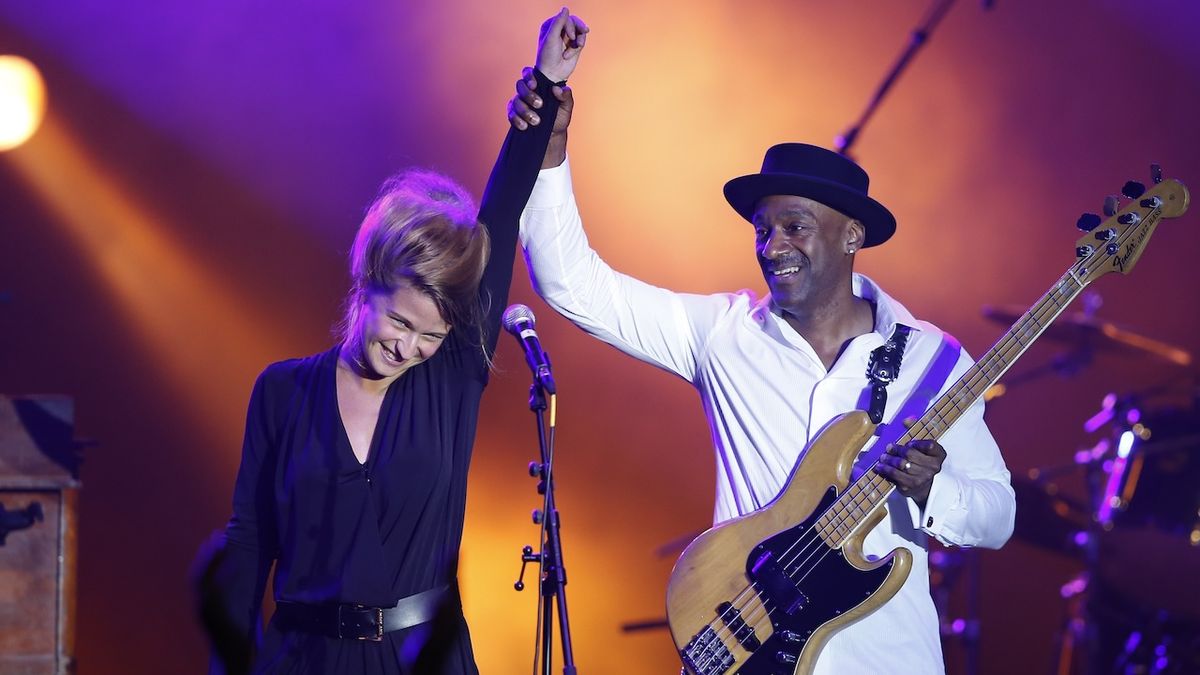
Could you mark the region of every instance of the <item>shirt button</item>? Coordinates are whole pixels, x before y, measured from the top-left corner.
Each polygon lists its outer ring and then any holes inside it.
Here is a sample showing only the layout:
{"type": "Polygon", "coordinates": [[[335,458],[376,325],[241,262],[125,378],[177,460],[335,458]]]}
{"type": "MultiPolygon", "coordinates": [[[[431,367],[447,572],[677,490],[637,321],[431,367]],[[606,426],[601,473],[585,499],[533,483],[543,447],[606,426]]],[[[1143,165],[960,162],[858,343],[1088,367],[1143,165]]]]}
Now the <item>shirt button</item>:
{"type": "Polygon", "coordinates": [[[927,527],[932,527],[934,523],[934,520],[931,515],[927,520],[926,528],[927,527]]]}

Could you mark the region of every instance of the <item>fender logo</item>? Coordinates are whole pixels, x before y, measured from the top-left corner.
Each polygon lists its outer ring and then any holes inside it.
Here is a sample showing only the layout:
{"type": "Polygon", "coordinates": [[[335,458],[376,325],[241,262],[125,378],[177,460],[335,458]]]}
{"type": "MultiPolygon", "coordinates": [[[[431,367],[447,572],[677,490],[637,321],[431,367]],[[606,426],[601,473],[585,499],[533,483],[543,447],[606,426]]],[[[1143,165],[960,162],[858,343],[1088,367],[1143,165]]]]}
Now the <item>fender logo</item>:
{"type": "Polygon", "coordinates": [[[1134,239],[1126,244],[1124,251],[1121,255],[1113,257],[1113,266],[1122,273],[1126,273],[1127,265],[1131,265],[1130,260],[1142,249],[1142,245],[1149,233],[1151,228],[1154,224],[1156,217],[1153,221],[1149,219],[1140,226],[1134,239]]]}

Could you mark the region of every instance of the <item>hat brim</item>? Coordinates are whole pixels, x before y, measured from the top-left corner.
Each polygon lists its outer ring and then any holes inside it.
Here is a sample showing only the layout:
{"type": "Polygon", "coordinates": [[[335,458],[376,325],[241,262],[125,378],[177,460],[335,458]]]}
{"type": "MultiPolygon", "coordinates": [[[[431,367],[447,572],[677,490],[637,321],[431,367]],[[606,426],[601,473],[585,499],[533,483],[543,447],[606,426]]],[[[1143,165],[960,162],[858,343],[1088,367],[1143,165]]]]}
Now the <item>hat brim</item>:
{"type": "Polygon", "coordinates": [[[751,223],[758,200],[773,195],[792,195],[813,199],[863,223],[865,230],[863,247],[869,247],[882,244],[892,236],[896,228],[895,218],[887,208],[872,198],[841,184],[815,178],[779,173],[759,173],[734,178],[724,185],[724,195],[729,203],[739,215],[751,223]]]}

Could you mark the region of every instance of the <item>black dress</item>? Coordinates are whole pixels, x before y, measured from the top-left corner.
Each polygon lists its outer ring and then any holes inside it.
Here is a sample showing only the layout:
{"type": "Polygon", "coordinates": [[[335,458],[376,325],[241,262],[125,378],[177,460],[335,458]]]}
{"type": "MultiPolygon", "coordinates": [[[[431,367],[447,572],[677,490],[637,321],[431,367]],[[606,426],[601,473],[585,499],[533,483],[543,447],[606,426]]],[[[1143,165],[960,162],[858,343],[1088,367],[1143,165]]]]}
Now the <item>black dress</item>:
{"type": "MultiPolygon", "coordinates": [[[[366,464],[358,463],[341,422],[335,384],[338,347],[310,357],[271,364],[258,378],[250,400],[243,451],[218,579],[237,628],[252,637],[257,631],[262,598],[270,566],[275,562],[274,595],[277,600],[315,604],[348,603],[387,607],[404,597],[454,581],[464,518],[467,477],[481,396],[489,376],[483,352],[468,330],[453,330],[437,353],[393,382],[384,396],[366,464]]],[[[525,132],[509,131],[481,202],[480,218],[488,227],[493,247],[480,290],[487,308],[485,348],[493,353],[511,279],[519,218],[537,177],[552,125],[544,123],[525,132]]],[[[255,673],[405,673],[401,654],[406,638],[428,625],[385,634],[383,642],[347,640],[281,630],[271,621],[263,635],[254,666],[255,673]]],[[[438,671],[445,674],[478,673],[460,611],[454,619],[461,627],[438,671]]],[[[546,95],[543,119],[554,120],[558,101],[546,95]]],[[[548,92],[550,83],[538,72],[540,91],[548,92]]]]}

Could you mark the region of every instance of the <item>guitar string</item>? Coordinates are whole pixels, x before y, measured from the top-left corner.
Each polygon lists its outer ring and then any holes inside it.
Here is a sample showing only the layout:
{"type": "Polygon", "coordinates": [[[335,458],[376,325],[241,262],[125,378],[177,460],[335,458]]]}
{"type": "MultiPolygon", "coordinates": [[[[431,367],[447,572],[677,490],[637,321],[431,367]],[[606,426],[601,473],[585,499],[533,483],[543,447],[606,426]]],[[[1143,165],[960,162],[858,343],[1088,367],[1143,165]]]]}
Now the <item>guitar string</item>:
{"type": "MultiPolygon", "coordinates": [[[[870,486],[876,490],[885,489],[885,499],[894,488],[886,480],[872,473],[865,473],[862,477],[846,490],[841,497],[817,517],[816,527],[809,527],[780,557],[786,573],[797,585],[806,580],[809,574],[823,561],[826,556],[848,540],[849,535],[842,537],[836,530],[846,527],[838,520],[847,511],[853,510],[862,515],[873,513],[878,507],[867,509],[861,508],[864,501],[869,505],[874,497],[862,486],[877,482],[885,484],[870,486]],[[799,580],[792,575],[797,572],[818,553],[822,555],[816,562],[799,580]],[[789,561],[783,563],[783,559],[803,543],[801,551],[789,561]],[[823,541],[826,537],[838,539],[834,547],[827,546],[829,542],[823,541]],[[793,569],[787,569],[807,553],[806,559],[793,569]],[[852,492],[854,493],[848,502],[841,501],[852,492]],[[812,551],[808,549],[815,544],[812,551]],[[830,518],[825,517],[832,514],[830,518]],[[812,536],[815,532],[817,536],[812,536]]],[[[931,415],[930,424],[918,424],[908,431],[909,437],[925,436],[929,430],[938,426],[947,426],[939,408],[936,406],[928,411],[931,415]]],[[[964,382],[956,383],[947,394],[947,401],[957,408],[959,407],[954,397],[949,395],[956,390],[978,386],[979,375],[985,381],[990,377],[986,374],[989,369],[978,369],[973,376],[964,382]],[[965,384],[970,386],[959,386],[965,384]]],[[[752,629],[757,630],[759,620],[764,617],[751,613],[740,616],[752,629]]],[[[722,624],[726,624],[725,617],[732,609],[742,609],[746,607],[737,608],[736,605],[751,587],[746,587],[730,607],[717,618],[722,619],[722,624]]],[[[760,595],[760,600],[763,604],[765,612],[769,617],[770,609],[765,607],[766,600],[760,595]]],[[[1023,351],[1025,345],[1009,345],[1023,351]]],[[[724,632],[725,625],[720,625],[717,633],[724,632]]],[[[736,638],[736,633],[729,628],[730,636],[736,638]]],[[[1010,349],[1006,349],[996,354],[1007,353],[1010,349]]],[[[1041,309],[1035,305],[1034,310],[1041,309]]]]}
{"type": "MultiPolygon", "coordinates": [[[[727,651],[733,647],[726,642],[724,633],[728,633],[728,637],[740,644],[735,631],[723,621],[724,615],[731,611],[737,610],[739,615],[741,610],[745,609],[746,604],[739,608],[735,605],[745,596],[747,591],[754,590],[754,583],[752,582],[740,592],[731,603],[731,607],[726,609],[718,618],[722,620],[722,625],[714,627],[715,620],[708,624],[708,628],[714,628],[714,635],[727,651]]],[[[769,617],[771,610],[767,598],[755,593],[769,617]]],[[[713,664],[718,655],[710,652],[710,656],[704,663],[702,667],[705,672],[713,664]]],[[[751,630],[755,630],[757,626],[750,626],[751,630]]],[[[706,672],[700,675],[707,675],[706,672]]]]}
{"type": "MultiPolygon", "coordinates": [[[[821,562],[827,554],[847,541],[855,528],[850,527],[844,537],[838,530],[846,528],[844,522],[847,511],[861,519],[877,510],[882,504],[882,499],[873,507],[874,492],[866,496],[863,484],[876,489],[885,488],[884,500],[895,487],[887,485],[887,481],[873,474],[863,474],[870,478],[857,481],[836,501],[818,517],[817,535],[829,535],[831,531],[839,538],[834,548],[822,547],[820,541],[810,537],[799,553],[784,565],[787,575],[797,583],[805,581],[815,566],[811,567],[799,580],[794,575],[820,551],[826,549],[817,563],[821,562]],[[815,540],[816,546],[799,565],[795,564],[815,540]],[[847,494],[854,493],[848,501],[843,501],[847,494]],[[881,487],[871,483],[884,483],[881,487]],[[870,508],[863,508],[863,501],[870,508]],[[794,564],[795,569],[786,570],[794,564]],[[819,523],[823,519],[828,520],[823,524],[819,523]]],[[[998,356],[1007,361],[1012,360],[1027,348],[1032,341],[1023,344],[1019,336],[1028,331],[1030,322],[1044,330],[1070,302],[1063,303],[1058,296],[1069,277],[1079,288],[1074,291],[1075,295],[1084,287],[1075,276],[1096,253],[1092,256],[1077,261],[1052,289],[1045,294],[1024,317],[1015,324],[1009,333],[1014,339],[992,354],[989,360],[994,360],[998,356]],[[1011,351],[1017,351],[1014,357],[1008,356],[1011,351]]],[[[958,400],[963,392],[975,389],[982,390],[980,384],[992,379],[997,363],[977,370],[967,379],[952,386],[942,401],[945,405],[936,405],[927,412],[929,419],[909,430],[906,435],[913,437],[925,436],[929,430],[940,427],[948,429],[943,413],[948,405],[954,407],[960,415],[964,411],[958,400]]],[[[785,551],[781,559],[803,542],[803,537],[785,551]]],[[[979,397],[976,393],[968,404],[968,408],[979,397]]],[[[1118,236],[1118,245],[1125,234],[1118,236]]]]}
{"type": "MultiPolygon", "coordinates": [[[[1087,263],[1094,257],[1104,257],[1098,255],[1102,249],[1098,247],[1090,255],[1077,261],[1051,290],[1046,293],[1034,306],[1031,310],[1010,328],[1009,334],[1016,338],[1018,334],[1015,330],[1029,318],[1034,319],[1040,328],[1038,335],[1047,328],[1087,284],[1080,282],[1076,274],[1083,271],[1086,275],[1087,263]],[[1061,303],[1054,295],[1054,290],[1060,290],[1063,284],[1069,277],[1079,287],[1066,303],[1061,303]],[[1048,323],[1043,316],[1037,316],[1041,309],[1050,309],[1051,318],[1048,323]],[[1052,300],[1057,307],[1051,309],[1048,303],[1043,302],[1048,299],[1052,300]]],[[[785,574],[797,584],[806,580],[808,576],[824,559],[828,554],[845,543],[853,532],[854,528],[833,547],[826,545],[823,553],[821,552],[822,544],[826,543],[820,535],[830,533],[830,523],[816,526],[822,529],[817,532],[817,537],[808,536],[813,533],[815,528],[810,528],[796,541],[787,548],[781,558],[791,553],[799,544],[804,543],[803,549],[789,562],[784,564],[785,574]],[[821,558],[798,580],[793,577],[792,573],[800,571],[801,567],[797,566],[791,573],[787,571],[788,566],[794,564],[809,547],[809,543],[816,543],[815,550],[809,553],[805,561],[801,561],[800,565],[805,565],[816,553],[821,553],[821,558]],[[803,542],[807,538],[809,542],[803,542]]],[[[737,603],[741,601],[749,591],[753,590],[753,583],[743,588],[734,599],[729,607],[716,618],[708,623],[708,628],[716,628],[715,632],[718,638],[727,649],[729,648],[721,634],[727,631],[730,637],[736,639],[736,634],[732,629],[727,627],[725,616],[734,610],[738,610],[737,616],[755,632],[758,628],[762,615],[753,616],[749,613],[740,614],[747,606],[738,607],[737,603]],[[718,620],[722,623],[717,626],[713,626],[718,620]]],[[[968,380],[955,383],[944,398],[958,407],[954,397],[949,395],[956,390],[969,389],[978,386],[980,377],[985,381],[993,377],[987,373],[995,368],[994,365],[987,368],[982,368],[976,371],[968,380]]],[[[840,508],[845,512],[847,504],[840,504],[842,498],[861,483],[871,483],[876,476],[869,471],[851,486],[817,518],[818,522],[827,514],[840,508]]],[[[849,504],[860,510],[866,515],[874,512],[882,505],[882,501],[875,507],[868,510],[859,509],[858,502],[862,501],[863,490],[858,490],[858,495],[851,499],[849,504]]],[[[769,601],[760,594],[755,593],[766,617],[770,617],[771,609],[767,606],[769,601]]],[[[1015,347],[1018,357],[1033,341],[1023,344],[1018,337],[1010,347],[1015,347]]],[[[904,434],[912,437],[914,430],[923,434],[930,428],[930,424],[917,423],[923,428],[917,431],[917,424],[904,434]]],[[[1136,228],[1130,227],[1116,237],[1116,244],[1120,245],[1127,235],[1131,235],[1136,228]]],[[[888,486],[883,497],[885,500],[896,487],[885,480],[888,486]]],[[[934,418],[941,418],[941,412],[936,406],[926,412],[932,412],[934,418]]],[[[1006,348],[996,353],[997,356],[1005,353],[1010,350],[1006,348]]],[[[835,513],[829,520],[834,521],[840,515],[835,513]]],[[[705,669],[713,664],[710,658],[705,665],[705,669]]],[[[1029,326],[1021,326],[1020,331],[1025,332],[1029,326]]],[[[968,405],[968,407],[974,403],[973,399],[968,405]]],[[[878,465],[880,461],[876,461],[873,466],[878,465]]],[[[1110,257],[1114,254],[1104,253],[1110,257]]],[[[974,398],[978,398],[979,394],[976,394],[974,398]]],[[[945,420],[941,420],[943,426],[945,420]]],[[[871,499],[867,499],[868,505],[871,499]]],[[[752,607],[751,612],[756,611],[752,607]]],[[[1008,360],[1007,355],[1004,360],[1008,360]]],[[[959,410],[960,415],[963,410],[959,410]]]]}
{"type": "MultiPolygon", "coordinates": [[[[864,500],[869,507],[874,493],[868,493],[867,485],[877,491],[883,487],[871,483],[887,482],[871,472],[866,474],[845,491],[841,497],[817,517],[815,527],[808,528],[780,557],[785,572],[796,585],[805,581],[810,573],[834,548],[829,547],[829,539],[837,539],[836,545],[844,544],[849,537],[843,535],[838,531],[846,526],[839,521],[847,511],[857,512],[860,516],[875,512],[874,508],[862,508],[864,500]],[[799,580],[795,579],[794,574],[819,553],[821,557],[799,580]],[[788,562],[784,559],[802,543],[801,551],[788,562]],[[805,557],[795,569],[790,569],[801,557],[805,557]],[[849,497],[849,502],[842,501],[849,497]]],[[[937,406],[930,411],[932,424],[919,424],[908,431],[909,436],[925,435],[931,428],[946,425],[937,406]]],[[[760,617],[748,613],[741,618],[757,630],[760,617]]],[[[981,369],[976,374],[987,372],[981,369]]],[[[952,396],[948,401],[955,402],[952,396]]]]}
{"type": "MultiPolygon", "coordinates": [[[[846,528],[842,521],[846,512],[851,511],[862,517],[875,512],[882,502],[873,508],[863,508],[863,502],[869,507],[875,497],[868,493],[868,486],[877,491],[881,489],[885,491],[884,500],[894,488],[889,482],[875,474],[867,472],[847,490],[817,518],[816,524],[805,531],[780,557],[787,575],[799,589],[799,584],[807,580],[808,576],[828,555],[846,542],[853,531],[852,526],[844,537],[837,530],[846,528]],[[819,553],[819,557],[798,580],[794,574],[800,572],[819,553]],[[792,553],[800,545],[800,551],[789,561],[783,562],[785,557],[792,553]],[[829,546],[826,538],[836,538],[835,546],[829,546]],[[849,501],[842,501],[849,495],[849,501]]],[[[966,381],[955,383],[947,393],[946,402],[959,409],[957,397],[950,394],[979,386],[979,379],[985,381],[990,378],[988,372],[992,368],[980,368],[966,381]]],[[[927,423],[915,425],[905,434],[911,437],[923,436],[936,427],[947,427],[940,407],[936,406],[928,411],[930,418],[927,423]]],[[[1056,313],[1042,298],[1029,314],[1040,323],[1045,323],[1045,318],[1040,310],[1049,309],[1051,314],[1056,313]]],[[[1019,352],[1028,347],[1018,342],[1007,346],[995,355],[1006,355],[1015,348],[1019,352]]],[[[744,618],[748,624],[753,622],[755,629],[761,617],[748,614],[744,618]]],[[[1058,300],[1054,300],[1060,310],[1064,307],[1058,300]]],[[[1067,275],[1057,285],[1061,286],[1067,275]]]]}
{"type": "MultiPolygon", "coordinates": [[[[846,528],[845,522],[847,512],[861,520],[878,509],[894,488],[889,482],[873,473],[868,473],[853,485],[819,517],[818,521],[830,514],[825,524],[818,523],[818,534],[824,538],[832,532],[837,538],[836,546],[844,545],[854,530],[853,526],[846,528]],[[879,489],[885,492],[882,498],[874,496],[879,489]],[[873,491],[867,495],[865,486],[870,487],[873,491]],[[847,529],[844,537],[840,529],[847,529]],[[848,494],[851,498],[844,502],[848,494]]],[[[936,405],[927,411],[928,420],[923,419],[905,434],[911,438],[925,436],[941,427],[943,431],[949,427],[944,416],[945,408],[953,406],[960,415],[964,411],[958,400],[963,392],[978,389],[992,377],[989,371],[994,371],[994,365],[976,370],[967,380],[955,383],[941,400],[942,405],[936,405]]],[[[1028,315],[1034,322],[1048,325],[1044,314],[1056,314],[1066,306],[1056,298],[1053,290],[1037,302],[1028,315]],[[1049,306],[1048,299],[1058,305],[1057,309],[1049,306]]],[[[1030,343],[1021,344],[1019,339],[992,354],[992,359],[998,356],[1009,361],[1009,352],[1016,351],[1018,356],[1030,343]]],[[[795,566],[788,573],[791,579],[816,553],[811,551],[805,560],[796,563],[807,549],[807,545],[784,566],[795,566]]],[[[1020,324],[1030,322],[1023,318],[1009,331],[1014,337],[1027,329],[1020,324]]],[[[1060,290],[1068,275],[1064,275],[1057,285],[1060,290]]],[[[803,582],[811,570],[798,580],[803,582]]],[[[822,548],[817,541],[817,553],[822,548]]],[[[790,553],[794,546],[783,555],[790,553]]],[[[974,399],[967,406],[974,404],[974,399]]]]}
{"type": "MultiPolygon", "coordinates": [[[[1027,333],[1031,322],[1043,332],[1084,286],[1075,275],[1086,267],[1086,263],[1099,252],[1094,250],[1092,255],[1077,261],[1050,291],[1043,295],[1028,313],[1010,329],[1009,334],[1014,338],[1002,349],[994,352],[987,360],[994,360],[998,355],[1005,361],[1012,361],[1031,344],[1032,340],[1022,343],[1019,335],[1027,333]],[[1079,287],[1067,302],[1063,303],[1058,295],[1069,278],[1079,287]],[[1015,350],[1016,356],[1008,355],[1015,350]]],[[[993,365],[978,369],[966,380],[954,384],[941,401],[947,405],[936,405],[926,412],[930,418],[926,423],[919,423],[922,428],[909,430],[906,435],[914,437],[926,434],[930,430],[938,427],[949,428],[943,414],[946,407],[953,406],[960,415],[965,411],[958,400],[964,390],[981,389],[980,380],[985,383],[993,377],[992,371],[997,367],[993,365]]],[[[860,518],[874,512],[882,502],[872,508],[863,509],[860,503],[864,501],[870,506],[874,493],[864,498],[861,484],[883,483],[886,488],[886,481],[872,474],[863,474],[871,480],[860,479],[843,493],[817,520],[832,512],[831,522],[844,517],[846,511],[853,511],[860,518]],[[857,494],[847,502],[842,502],[846,495],[852,491],[857,494]]],[[[828,534],[831,528],[835,531],[846,526],[835,521],[822,526],[821,534],[828,534]]],[[[846,536],[841,538],[839,545],[844,543],[853,530],[852,526],[846,536]]],[[[783,555],[790,553],[800,541],[796,541],[783,555]]],[[[974,394],[967,407],[971,406],[980,394],[974,394]]],[[[786,564],[790,565],[798,560],[803,551],[786,564]]],[[[1123,237],[1132,231],[1128,231],[1118,236],[1118,245],[1123,237]]]]}
{"type": "MultiPolygon", "coordinates": [[[[991,357],[1002,356],[1006,361],[1010,359],[1008,353],[1015,350],[1018,357],[1033,341],[1022,344],[1020,333],[1027,333],[1030,327],[1040,328],[1039,333],[1049,326],[1053,321],[1085,285],[1080,282],[1076,274],[1084,271],[1085,265],[1097,252],[1093,250],[1093,255],[1079,261],[1061,278],[1059,282],[1036,303],[1027,316],[1017,322],[1009,332],[1013,339],[1002,349],[995,352],[991,357]],[[1060,293],[1069,278],[1079,287],[1065,304],[1056,293],[1060,293]]],[[[840,498],[818,517],[818,522],[828,514],[832,514],[825,524],[818,524],[818,535],[826,535],[846,526],[839,519],[844,519],[846,511],[850,511],[860,518],[874,512],[878,508],[862,508],[862,501],[870,505],[874,495],[867,495],[860,485],[875,482],[885,482],[872,475],[869,481],[857,481],[852,488],[856,494],[847,502],[842,502],[840,498]]],[[[994,371],[997,363],[988,367],[979,369],[968,380],[955,384],[948,393],[945,402],[955,407],[960,415],[964,411],[957,400],[963,391],[979,387],[981,379],[985,382],[993,377],[989,371],[994,371]]],[[[786,574],[797,584],[806,580],[815,565],[799,579],[795,579],[794,574],[817,553],[822,550],[821,541],[815,538],[803,536],[785,551],[785,556],[803,542],[804,546],[798,554],[785,564],[785,568],[796,563],[809,547],[810,542],[816,544],[815,551],[809,552],[805,560],[786,574]]],[[[924,435],[930,427],[948,427],[942,413],[946,406],[936,406],[929,411],[931,424],[920,425],[927,428],[909,430],[911,435],[924,435]]],[[[838,541],[837,546],[843,545],[853,531],[852,526],[848,533],[838,541]]],[[[830,551],[835,549],[825,546],[825,552],[817,562],[818,565],[830,551]]],[[[1120,234],[1117,240],[1118,245],[1129,232],[1120,234]]],[[[887,493],[884,497],[889,496],[894,486],[885,488],[887,493]]],[[[976,393],[968,407],[979,397],[976,393]]],[[[757,623],[757,618],[751,618],[747,621],[757,623]]],[[[811,527],[805,534],[813,532],[811,527]]],[[[843,493],[843,497],[852,490],[843,493]]],[[[881,486],[871,486],[877,489],[881,486]]]]}
{"type": "MultiPolygon", "coordinates": [[[[727,609],[717,617],[723,621],[720,626],[714,627],[713,624],[716,620],[708,624],[708,628],[714,628],[714,636],[727,651],[733,647],[726,642],[726,636],[721,634],[728,631],[728,637],[737,641],[736,633],[727,624],[723,619],[726,614],[737,609],[736,604],[753,586],[753,582],[738,594],[727,609]]],[[[716,662],[720,655],[719,652],[715,653],[711,650],[706,650],[709,656],[702,666],[704,672],[700,675],[709,675],[709,668],[716,662]]]]}
{"type": "MultiPolygon", "coordinates": [[[[770,616],[769,600],[758,593],[752,581],[730,601],[730,606],[708,623],[707,627],[713,629],[714,636],[727,651],[733,649],[732,645],[727,643],[726,638],[731,639],[736,643],[740,644],[736,632],[727,624],[733,622],[726,619],[726,615],[732,613],[735,621],[749,605],[747,603],[738,608],[738,603],[742,602],[748,592],[754,591],[751,597],[757,597],[764,611],[770,616]]],[[[706,671],[719,655],[711,652],[709,657],[702,668],[706,671]]],[[[758,625],[750,625],[749,620],[745,625],[750,627],[751,631],[756,631],[758,625]]]]}
{"type": "MultiPolygon", "coordinates": [[[[874,493],[868,495],[862,485],[869,485],[873,482],[882,482],[886,486],[886,481],[873,474],[866,474],[867,479],[858,481],[854,484],[853,488],[856,494],[847,502],[837,501],[818,517],[817,534],[827,536],[832,532],[841,535],[836,531],[846,526],[837,519],[844,517],[845,511],[854,511],[859,517],[874,512],[875,508],[864,509],[861,503],[865,501],[869,507],[874,493]],[[825,518],[829,514],[833,515],[829,518],[825,518]],[[827,520],[823,524],[818,521],[827,520]]],[[[801,569],[800,565],[792,570],[786,569],[798,560],[808,548],[808,543],[816,543],[816,550],[809,553],[806,559],[801,562],[801,566],[811,560],[812,556],[824,548],[825,552],[817,562],[818,565],[830,551],[835,549],[821,546],[822,540],[810,536],[814,528],[810,528],[804,535],[785,551],[784,556],[791,552],[800,543],[808,540],[801,552],[789,562],[784,563],[785,572],[794,583],[798,584],[806,580],[808,575],[815,569],[815,565],[808,570],[800,579],[796,580],[793,574],[801,569]]],[[[930,428],[943,427],[948,427],[942,415],[943,406],[939,407],[935,406],[930,412],[930,421],[934,424],[923,424],[910,430],[909,435],[914,436],[925,435],[930,428]]],[[[970,386],[965,387],[956,385],[951,391],[964,389],[978,386],[978,375],[984,375],[985,382],[990,376],[986,374],[991,368],[985,368],[977,371],[967,382],[970,386]]],[[[758,629],[758,618],[748,613],[742,619],[754,629],[758,629]]],[[[948,396],[946,401],[956,407],[959,413],[963,412],[954,396],[948,396]]],[[[838,545],[843,544],[849,539],[848,535],[839,538],[838,545]]],[[[766,602],[760,595],[760,600],[769,616],[769,608],[765,608],[766,602]]],[[[1015,346],[1019,349],[1025,349],[1023,345],[1009,345],[1015,346]]],[[[1035,311],[1031,316],[1036,316],[1036,310],[1041,309],[1035,306],[1035,311]]],[[[996,354],[1002,354],[1009,350],[1005,349],[996,354]]],[[[884,486],[872,486],[877,490],[884,486]]],[[[891,487],[886,490],[890,496],[891,487]]],[[[847,490],[842,497],[846,497],[847,490]]]]}

